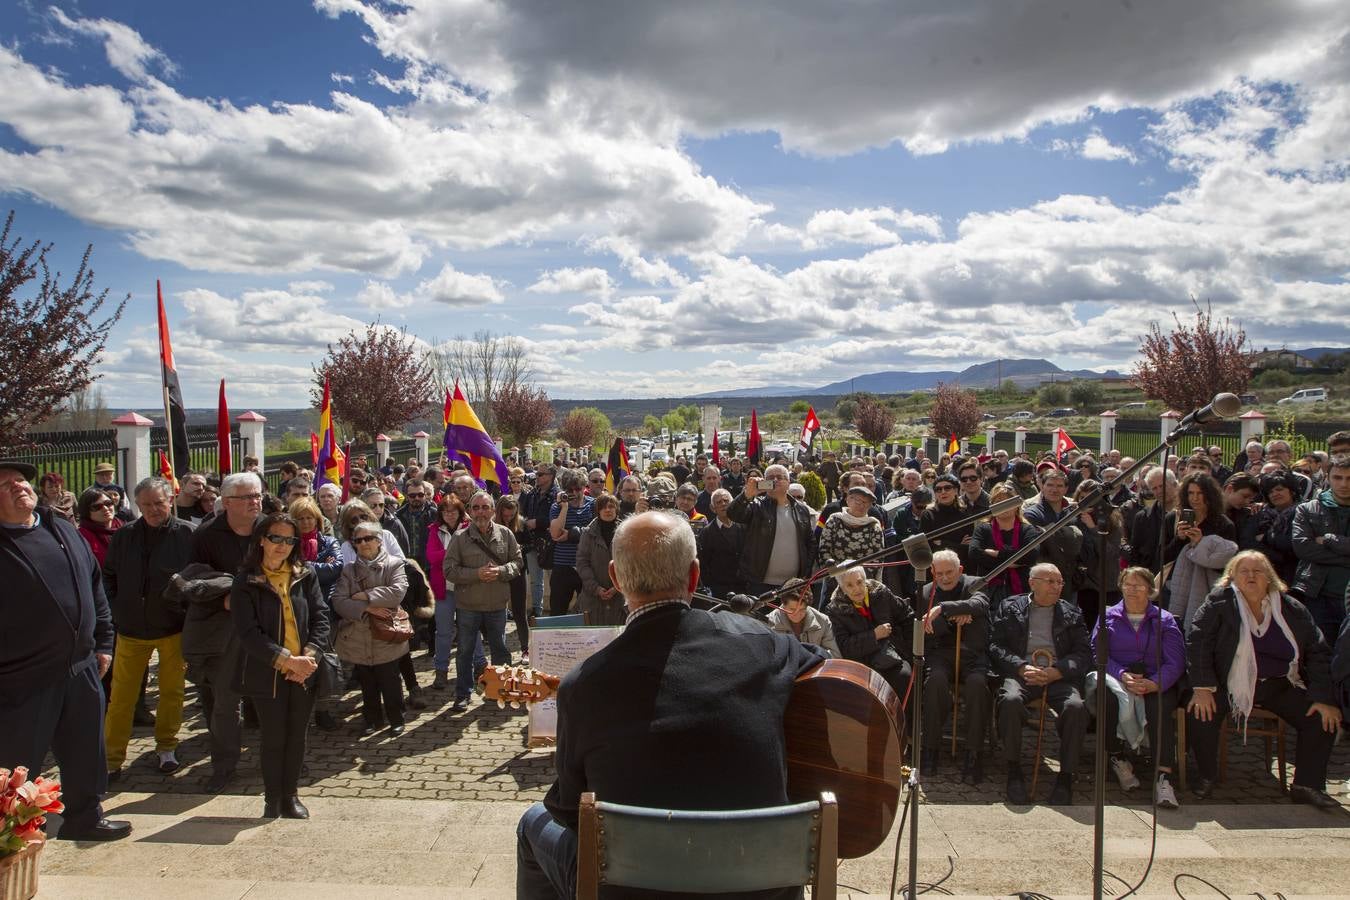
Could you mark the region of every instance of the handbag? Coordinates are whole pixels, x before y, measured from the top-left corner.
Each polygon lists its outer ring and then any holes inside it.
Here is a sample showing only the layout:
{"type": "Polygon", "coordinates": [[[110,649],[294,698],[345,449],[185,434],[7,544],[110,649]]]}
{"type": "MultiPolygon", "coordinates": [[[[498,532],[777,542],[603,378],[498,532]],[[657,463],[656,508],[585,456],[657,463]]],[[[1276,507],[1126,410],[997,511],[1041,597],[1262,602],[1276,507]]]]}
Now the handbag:
{"type": "Polygon", "coordinates": [[[331,650],[323,650],[317,658],[318,665],[314,677],[314,685],[317,697],[328,697],[342,695],[344,684],[342,663],[337,654],[331,650]]]}
{"type": "Polygon", "coordinates": [[[388,619],[370,616],[368,621],[372,636],[376,640],[391,643],[400,643],[409,641],[413,636],[414,632],[408,612],[400,607],[395,609],[393,617],[388,619]]]}

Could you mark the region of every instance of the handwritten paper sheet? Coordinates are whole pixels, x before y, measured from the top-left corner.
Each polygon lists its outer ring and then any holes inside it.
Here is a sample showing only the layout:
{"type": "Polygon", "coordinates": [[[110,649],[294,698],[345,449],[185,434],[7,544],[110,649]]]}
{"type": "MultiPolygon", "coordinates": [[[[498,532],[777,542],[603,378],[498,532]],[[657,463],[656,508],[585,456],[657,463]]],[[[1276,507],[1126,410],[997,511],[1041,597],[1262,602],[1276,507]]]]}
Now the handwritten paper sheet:
{"type": "MultiPolygon", "coordinates": [[[[563,676],[609,643],[623,631],[622,626],[606,626],[598,627],[583,626],[553,628],[541,627],[532,629],[530,635],[530,652],[532,668],[553,675],[563,676]]],[[[557,718],[557,698],[550,698],[530,706],[529,713],[528,740],[529,746],[551,746],[556,740],[557,718]]]]}

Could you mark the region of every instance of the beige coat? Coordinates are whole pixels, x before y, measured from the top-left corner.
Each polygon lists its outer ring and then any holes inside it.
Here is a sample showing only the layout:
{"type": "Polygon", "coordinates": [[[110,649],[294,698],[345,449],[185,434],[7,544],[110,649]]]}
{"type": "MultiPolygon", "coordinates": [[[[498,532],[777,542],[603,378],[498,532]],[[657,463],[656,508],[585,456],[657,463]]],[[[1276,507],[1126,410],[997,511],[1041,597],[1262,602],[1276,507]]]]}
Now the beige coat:
{"type": "Polygon", "coordinates": [[[333,594],[332,605],[339,618],[334,649],[342,660],[358,665],[377,665],[399,659],[409,651],[407,642],[396,643],[376,640],[372,635],[366,610],[370,605],[397,610],[409,586],[403,560],[391,557],[383,550],[372,562],[359,560],[344,565],[333,594]],[[352,594],[367,592],[369,599],[365,601],[353,599],[352,594]]]}
{"type": "Polygon", "coordinates": [[[490,612],[507,609],[510,604],[510,582],[524,571],[522,554],[512,530],[494,522],[490,533],[485,537],[474,523],[458,532],[447,547],[443,567],[446,583],[455,585],[455,602],[457,608],[478,612],[490,612]],[[501,572],[495,581],[485,582],[480,579],[478,570],[485,565],[501,566],[501,572]]]}

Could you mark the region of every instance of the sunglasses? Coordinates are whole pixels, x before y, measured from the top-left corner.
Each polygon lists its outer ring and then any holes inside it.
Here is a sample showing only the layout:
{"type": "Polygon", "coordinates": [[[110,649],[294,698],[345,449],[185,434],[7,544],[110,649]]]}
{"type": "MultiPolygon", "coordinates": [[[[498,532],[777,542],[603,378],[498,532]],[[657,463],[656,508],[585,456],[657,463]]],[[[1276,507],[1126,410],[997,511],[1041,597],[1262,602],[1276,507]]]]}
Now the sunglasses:
{"type": "Polygon", "coordinates": [[[362,544],[373,541],[380,541],[379,537],[375,535],[366,535],[352,538],[352,544],[362,544]]]}
{"type": "Polygon", "coordinates": [[[296,546],[299,542],[299,538],[295,537],[269,533],[265,535],[265,539],[272,544],[279,545],[296,546]]]}
{"type": "Polygon", "coordinates": [[[960,481],[964,483],[968,483],[977,482],[981,480],[979,476],[960,476],[960,481]]]}
{"type": "Polygon", "coordinates": [[[115,509],[115,504],[110,501],[104,501],[106,502],[95,503],[91,505],[91,509],[115,509]]]}
{"type": "Polygon", "coordinates": [[[948,483],[943,483],[945,484],[937,485],[934,489],[939,492],[950,491],[954,491],[955,487],[948,483]]]}

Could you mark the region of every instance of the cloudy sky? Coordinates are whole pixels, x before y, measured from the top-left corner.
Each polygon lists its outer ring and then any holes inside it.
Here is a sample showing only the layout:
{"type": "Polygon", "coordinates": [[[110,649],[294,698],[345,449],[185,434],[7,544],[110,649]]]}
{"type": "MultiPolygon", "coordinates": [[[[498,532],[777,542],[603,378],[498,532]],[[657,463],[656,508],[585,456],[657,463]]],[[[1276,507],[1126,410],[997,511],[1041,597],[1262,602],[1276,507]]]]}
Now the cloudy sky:
{"type": "Polygon", "coordinates": [[[305,406],[310,367],[330,341],[379,317],[433,344],[481,329],[517,335],[530,346],[541,382],[554,397],[664,396],[773,383],[817,384],[881,369],[952,369],[1002,356],[1044,356],[1065,367],[1128,367],[1146,325],[1200,298],[1243,324],[1258,346],[1350,345],[1350,5],[1340,0],[1121,0],[1114,2],[819,0],[594,0],[578,4],[534,0],[235,0],[218,3],[21,0],[0,10],[0,181],[20,235],[55,242],[54,261],[69,272],[91,242],[98,284],[132,300],[110,343],[102,383],[111,405],[153,405],[158,397],[153,284],[162,278],[188,405],[213,405],[217,378],[228,378],[233,406],[305,406]]]}

